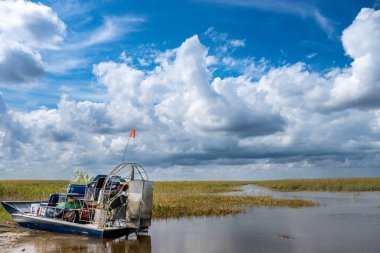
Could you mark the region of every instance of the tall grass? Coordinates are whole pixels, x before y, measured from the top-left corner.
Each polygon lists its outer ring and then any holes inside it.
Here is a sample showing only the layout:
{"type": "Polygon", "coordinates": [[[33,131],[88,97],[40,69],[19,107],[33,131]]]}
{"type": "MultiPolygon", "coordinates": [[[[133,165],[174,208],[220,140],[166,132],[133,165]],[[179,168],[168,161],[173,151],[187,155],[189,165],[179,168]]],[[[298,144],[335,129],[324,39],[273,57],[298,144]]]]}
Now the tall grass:
{"type": "Polygon", "coordinates": [[[256,197],[246,196],[231,196],[221,195],[217,193],[237,191],[241,191],[241,186],[252,183],[247,181],[235,182],[237,181],[190,181],[180,182],[156,182],[154,187],[153,216],[156,218],[175,218],[191,216],[217,216],[240,213],[244,210],[244,206],[285,206],[294,208],[315,206],[319,204],[313,202],[302,200],[295,200],[277,199],[267,196],[260,196],[256,197]]]}
{"type": "MultiPolygon", "coordinates": [[[[70,181],[58,180],[0,180],[0,201],[7,200],[11,201],[16,200],[22,201],[33,200],[31,201],[41,200],[48,197],[51,193],[55,193],[66,192],[66,188],[70,181]]],[[[1,205],[0,208],[0,222],[8,221],[12,220],[10,216],[1,205]]]]}
{"type": "Polygon", "coordinates": [[[300,179],[278,180],[259,181],[255,181],[254,184],[272,189],[278,191],[380,191],[380,178],[336,178],[332,179],[300,179]]]}

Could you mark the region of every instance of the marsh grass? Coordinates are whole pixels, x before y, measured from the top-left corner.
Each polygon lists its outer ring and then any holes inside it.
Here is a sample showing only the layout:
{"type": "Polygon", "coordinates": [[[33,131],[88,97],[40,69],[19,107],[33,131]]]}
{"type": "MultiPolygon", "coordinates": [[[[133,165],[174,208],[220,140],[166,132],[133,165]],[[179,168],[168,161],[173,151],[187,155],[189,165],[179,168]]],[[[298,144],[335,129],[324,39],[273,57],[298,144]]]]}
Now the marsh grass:
{"type": "Polygon", "coordinates": [[[258,181],[252,182],[256,185],[272,189],[278,191],[380,191],[380,178],[336,178],[332,179],[298,179],[280,180],[258,181]]]}
{"type": "MultiPolygon", "coordinates": [[[[242,191],[241,186],[252,183],[253,182],[219,181],[178,181],[174,182],[154,182],[153,215],[154,218],[175,218],[195,216],[219,216],[223,215],[236,214],[244,211],[244,206],[283,206],[295,208],[315,206],[319,204],[310,201],[298,200],[275,199],[271,197],[267,196],[249,197],[251,196],[229,196],[219,194],[225,192],[242,191]]],[[[12,180],[8,181],[0,181],[0,200],[40,200],[47,197],[52,193],[56,193],[65,192],[69,181],[57,180],[12,180]]],[[[11,218],[1,205],[0,210],[0,223],[9,222],[11,218]]]]}
{"type": "MultiPolygon", "coordinates": [[[[70,181],[58,180],[0,180],[0,201],[5,200],[12,201],[16,200],[23,201],[31,200],[33,201],[37,200],[41,200],[48,197],[51,193],[55,193],[66,192],[66,188],[70,181]]],[[[11,217],[5,210],[1,205],[0,208],[0,222],[4,222],[11,221],[11,217]]]]}
{"type": "Polygon", "coordinates": [[[253,183],[243,181],[239,182],[235,181],[191,181],[177,182],[156,182],[154,187],[153,216],[156,218],[176,218],[192,216],[217,216],[241,213],[244,211],[244,206],[283,206],[295,208],[317,206],[318,204],[310,201],[300,200],[275,199],[268,196],[259,196],[255,197],[249,196],[232,196],[222,195],[218,193],[241,191],[241,186],[253,183]]]}

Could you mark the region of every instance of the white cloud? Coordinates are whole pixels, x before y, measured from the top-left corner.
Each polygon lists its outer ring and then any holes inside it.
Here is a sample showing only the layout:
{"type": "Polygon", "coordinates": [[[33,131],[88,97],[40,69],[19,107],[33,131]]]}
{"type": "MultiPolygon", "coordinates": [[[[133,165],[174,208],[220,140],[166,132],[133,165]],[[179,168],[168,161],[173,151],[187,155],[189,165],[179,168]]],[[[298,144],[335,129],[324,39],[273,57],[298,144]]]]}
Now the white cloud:
{"type": "Polygon", "coordinates": [[[2,35],[11,41],[16,41],[30,48],[43,49],[57,49],[57,44],[61,42],[66,29],[65,25],[52,10],[52,9],[41,4],[38,4],[21,0],[15,1],[0,1],[0,30],[2,35]]]}
{"type": "Polygon", "coordinates": [[[96,5],[92,1],[88,1],[84,2],[79,0],[67,0],[63,1],[50,1],[51,6],[55,12],[59,14],[59,16],[65,18],[63,19],[70,18],[75,18],[75,17],[83,19],[79,24],[84,24],[81,22],[86,22],[84,21],[90,18],[91,18],[88,14],[90,11],[94,9],[96,5]]]}
{"type": "Polygon", "coordinates": [[[372,124],[372,128],[374,132],[374,133],[379,134],[380,134],[380,110],[377,110],[375,113],[375,118],[372,124]]]}
{"type": "Polygon", "coordinates": [[[120,56],[119,59],[121,59],[123,61],[127,63],[131,63],[133,61],[132,57],[126,56],[126,52],[124,51],[123,51],[120,56]]]}
{"type": "Polygon", "coordinates": [[[39,4],[20,0],[18,1],[0,1],[0,85],[12,85],[30,83],[35,82],[44,72],[42,59],[39,51],[49,49],[57,49],[65,34],[65,25],[49,7],[39,4]]]}
{"type": "Polygon", "coordinates": [[[126,16],[108,16],[104,17],[103,24],[98,28],[88,33],[81,34],[78,42],[74,42],[69,45],[66,45],[67,49],[79,49],[116,40],[122,37],[126,34],[137,30],[136,25],[145,21],[143,18],[124,15],[126,16]]]}
{"type": "Polygon", "coordinates": [[[334,32],[334,28],[331,21],[327,17],[323,15],[317,7],[311,3],[303,1],[279,0],[268,0],[264,1],[258,0],[236,0],[232,1],[228,0],[206,0],[209,2],[219,4],[234,6],[257,9],[272,12],[282,13],[294,15],[303,18],[311,18],[326,32],[329,37],[333,36],[334,32]]]}
{"type": "Polygon", "coordinates": [[[221,33],[217,31],[216,31],[214,27],[209,27],[204,33],[203,35],[217,45],[216,50],[216,52],[222,55],[227,55],[234,51],[238,48],[240,47],[244,47],[246,43],[244,39],[229,39],[229,34],[227,33],[221,33]]]}
{"type": "Polygon", "coordinates": [[[106,86],[108,93],[107,99],[109,104],[109,110],[107,111],[107,115],[114,120],[113,123],[115,128],[125,130],[130,129],[139,121],[138,125],[142,125],[149,124],[150,120],[149,115],[146,115],[144,111],[144,106],[141,102],[143,94],[140,88],[140,85],[144,78],[144,74],[142,71],[131,68],[126,63],[119,64],[112,62],[103,62],[94,66],[93,72],[100,83],[106,86]]]}
{"type": "Polygon", "coordinates": [[[0,84],[9,85],[15,85],[20,84],[31,83],[38,79],[44,72],[42,60],[40,54],[25,46],[15,41],[10,41],[2,35],[0,33],[0,84]]]}
{"type": "Polygon", "coordinates": [[[311,59],[315,58],[318,54],[319,53],[314,53],[316,52],[308,54],[307,53],[306,58],[311,59]]]}
{"type": "MultiPolygon", "coordinates": [[[[11,1],[0,1],[0,85],[4,86],[17,85],[28,85],[36,83],[43,75],[46,72],[57,74],[66,74],[73,70],[88,68],[91,56],[86,56],[86,52],[81,49],[88,47],[105,43],[119,39],[127,34],[136,30],[138,24],[144,22],[143,18],[125,15],[123,16],[105,16],[103,22],[98,28],[85,32],[76,33],[73,29],[76,27],[71,27],[69,40],[63,41],[66,35],[66,26],[51,8],[42,4],[21,0],[11,1]],[[11,66],[19,66],[17,69],[11,66]]],[[[82,4],[76,1],[70,1],[63,3],[55,3],[55,7],[58,12],[67,17],[71,15],[78,16],[88,11],[93,7],[89,4],[82,4]],[[79,8],[75,13],[71,10],[79,8]]]]}
{"type": "Polygon", "coordinates": [[[44,70],[50,73],[59,74],[69,74],[70,71],[82,68],[84,68],[90,65],[91,66],[88,58],[84,57],[83,58],[75,56],[69,55],[65,52],[60,52],[62,53],[56,53],[49,55],[49,57],[44,61],[43,66],[44,70]]]}
{"type": "MultiPolygon", "coordinates": [[[[6,171],[7,177],[16,177],[15,169],[24,163],[37,168],[49,166],[53,168],[44,176],[70,175],[74,169],[86,170],[91,167],[91,173],[105,172],[122,159],[123,148],[131,128],[137,128],[137,138],[130,143],[127,160],[139,161],[158,178],[202,177],[229,178],[233,174],[234,178],[263,177],[274,170],[284,176],[307,171],[311,175],[325,175],[335,169],[335,175],[345,175],[341,168],[352,170],[353,175],[366,170],[369,175],[376,174],[379,165],[379,104],[372,103],[370,107],[356,101],[364,101],[370,93],[378,94],[378,65],[368,66],[368,56],[373,64],[377,60],[370,58],[378,55],[376,41],[380,25],[377,19],[379,11],[363,9],[350,27],[345,30],[342,40],[347,53],[354,59],[351,67],[332,70],[326,74],[310,71],[304,62],[278,67],[268,67],[265,61],[262,66],[247,58],[243,60],[236,59],[229,55],[212,55],[196,35],[187,39],[178,47],[158,54],[153,61],[155,65],[149,70],[131,65],[139,59],[101,62],[93,66],[93,74],[104,89],[103,100],[99,102],[89,101],[75,101],[63,95],[56,109],[42,109],[29,112],[19,112],[8,109],[0,98],[0,140],[2,165],[0,171],[6,171]],[[234,62],[241,62],[235,66],[251,65],[251,70],[232,76],[220,76],[210,68],[226,68],[234,62]],[[361,89],[369,93],[359,93],[361,99],[353,101],[351,95],[356,88],[349,82],[354,77],[361,81],[361,89]],[[351,36],[358,32],[364,40],[358,40],[351,36]],[[363,171],[353,170],[359,166],[363,171]],[[366,75],[361,72],[365,67],[366,75]],[[342,87],[340,93],[335,92],[342,87]]],[[[31,171],[23,170],[25,178],[33,176],[31,171]]],[[[128,59],[125,53],[122,58],[128,59]]]]}
{"type": "Polygon", "coordinates": [[[236,47],[244,47],[245,45],[245,40],[242,40],[234,39],[230,41],[231,46],[236,47]]]}
{"type": "Polygon", "coordinates": [[[330,99],[327,105],[336,108],[359,107],[379,107],[380,101],[378,94],[380,94],[380,43],[380,11],[376,11],[372,9],[363,8],[350,26],[343,31],[342,40],[346,53],[354,59],[349,69],[342,70],[341,74],[335,78],[330,94],[330,99]]]}

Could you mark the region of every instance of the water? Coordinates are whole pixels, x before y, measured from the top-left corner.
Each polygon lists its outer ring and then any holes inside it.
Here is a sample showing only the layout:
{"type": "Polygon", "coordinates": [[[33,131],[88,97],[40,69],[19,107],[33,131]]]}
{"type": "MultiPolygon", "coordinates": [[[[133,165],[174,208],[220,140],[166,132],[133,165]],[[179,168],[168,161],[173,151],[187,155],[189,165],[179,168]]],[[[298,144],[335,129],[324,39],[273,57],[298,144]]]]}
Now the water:
{"type": "Polygon", "coordinates": [[[153,222],[148,235],[144,236],[106,240],[74,236],[68,236],[42,232],[29,232],[12,241],[15,246],[12,252],[64,252],[137,252],[141,253],[200,252],[314,252],[348,253],[353,252],[380,252],[380,192],[345,193],[315,192],[298,192],[286,193],[274,192],[257,186],[246,186],[239,195],[271,195],[278,198],[300,198],[314,201],[320,203],[320,207],[296,209],[277,207],[273,208],[263,207],[248,207],[245,213],[233,216],[205,218],[198,218],[159,220],[153,222]]]}

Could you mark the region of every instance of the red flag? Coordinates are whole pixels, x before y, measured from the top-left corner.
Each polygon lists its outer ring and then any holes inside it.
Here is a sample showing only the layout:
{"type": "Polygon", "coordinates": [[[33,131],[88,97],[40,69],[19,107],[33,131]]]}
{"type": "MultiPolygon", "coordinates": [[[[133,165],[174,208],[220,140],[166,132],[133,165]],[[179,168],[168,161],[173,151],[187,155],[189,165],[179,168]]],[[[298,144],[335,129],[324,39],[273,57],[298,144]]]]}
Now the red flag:
{"type": "Polygon", "coordinates": [[[135,138],[135,131],[134,127],[131,131],[130,136],[131,138],[135,138]]]}

